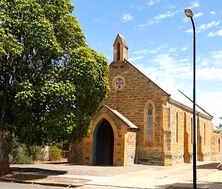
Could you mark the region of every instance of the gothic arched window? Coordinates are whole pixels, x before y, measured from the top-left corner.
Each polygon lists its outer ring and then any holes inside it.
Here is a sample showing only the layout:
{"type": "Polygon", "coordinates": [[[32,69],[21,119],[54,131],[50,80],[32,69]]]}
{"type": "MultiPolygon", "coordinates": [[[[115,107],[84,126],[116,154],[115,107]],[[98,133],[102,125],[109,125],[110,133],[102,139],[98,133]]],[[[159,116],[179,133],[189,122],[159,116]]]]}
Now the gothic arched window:
{"type": "Polygon", "coordinates": [[[146,140],[151,141],[153,138],[153,105],[151,104],[149,104],[147,108],[147,118],[146,133],[146,140]]]}

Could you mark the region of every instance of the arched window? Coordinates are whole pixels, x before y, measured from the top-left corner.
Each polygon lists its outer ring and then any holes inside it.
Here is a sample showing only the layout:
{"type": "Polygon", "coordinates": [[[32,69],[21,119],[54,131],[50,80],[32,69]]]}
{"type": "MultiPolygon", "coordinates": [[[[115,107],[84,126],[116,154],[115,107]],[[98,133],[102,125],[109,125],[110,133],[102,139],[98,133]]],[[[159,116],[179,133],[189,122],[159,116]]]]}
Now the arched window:
{"type": "Polygon", "coordinates": [[[151,141],[153,138],[153,108],[152,104],[149,104],[147,110],[147,118],[146,133],[146,140],[151,141]]]}
{"type": "Polygon", "coordinates": [[[117,60],[120,60],[120,43],[117,43],[117,60]]]}

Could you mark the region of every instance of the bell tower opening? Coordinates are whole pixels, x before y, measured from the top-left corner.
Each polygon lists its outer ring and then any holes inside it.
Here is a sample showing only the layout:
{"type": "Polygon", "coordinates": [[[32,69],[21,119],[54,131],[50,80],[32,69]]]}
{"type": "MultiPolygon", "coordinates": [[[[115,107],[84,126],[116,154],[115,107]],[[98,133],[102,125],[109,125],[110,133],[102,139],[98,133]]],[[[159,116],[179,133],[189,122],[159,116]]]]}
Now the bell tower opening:
{"type": "Polygon", "coordinates": [[[118,41],[117,46],[117,60],[120,60],[120,43],[118,41]]]}

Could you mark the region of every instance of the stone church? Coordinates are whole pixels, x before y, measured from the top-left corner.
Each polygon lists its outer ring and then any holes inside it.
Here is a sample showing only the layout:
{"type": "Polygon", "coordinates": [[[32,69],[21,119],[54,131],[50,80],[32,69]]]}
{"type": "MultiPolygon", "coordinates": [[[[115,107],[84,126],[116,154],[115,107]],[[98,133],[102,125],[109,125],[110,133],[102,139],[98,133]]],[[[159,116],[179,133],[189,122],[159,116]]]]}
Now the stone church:
{"type": "MultiPolygon", "coordinates": [[[[124,38],[118,33],[113,46],[113,61],[109,67],[109,76],[110,90],[107,96],[102,102],[92,119],[92,126],[89,134],[80,141],[74,142],[71,146],[71,151],[69,157],[69,162],[78,164],[95,165],[108,165],[123,166],[137,163],[142,164],[169,165],[180,163],[188,163],[192,161],[192,144],[193,140],[192,117],[192,100],[179,90],[169,89],[157,80],[145,75],[132,64],[128,59],[128,47],[124,38]]],[[[218,160],[220,146],[219,135],[214,131],[212,123],[212,116],[200,106],[196,105],[197,135],[197,159],[201,161],[210,160],[218,160]]]]}

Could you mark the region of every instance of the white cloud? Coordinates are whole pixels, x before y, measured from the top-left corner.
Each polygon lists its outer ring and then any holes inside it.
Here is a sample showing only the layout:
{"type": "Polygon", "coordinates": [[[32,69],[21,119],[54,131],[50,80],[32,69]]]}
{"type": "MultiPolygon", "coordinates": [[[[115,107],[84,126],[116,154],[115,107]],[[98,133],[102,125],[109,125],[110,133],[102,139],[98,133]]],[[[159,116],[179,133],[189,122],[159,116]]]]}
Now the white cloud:
{"type": "Polygon", "coordinates": [[[134,61],[144,59],[144,56],[134,56],[136,57],[131,57],[130,56],[129,61],[134,62],[134,61]]]}
{"type": "Polygon", "coordinates": [[[166,69],[168,73],[168,74],[172,75],[173,73],[174,77],[185,77],[187,76],[187,72],[189,72],[190,68],[190,67],[187,61],[189,60],[182,59],[184,60],[182,61],[179,59],[175,58],[175,56],[171,55],[175,53],[173,53],[171,54],[165,54],[159,55],[159,56],[156,60],[160,61],[164,61],[166,63],[162,63],[160,64],[164,65],[164,69],[166,69]]]}
{"type": "MultiPolygon", "coordinates": [[[[161,53],[163,52],[156,54],[154,57],[149,59],[148,62],[149,67],[147,69],[149,72],[156,76],[159,76],[161,80],[162,79],[164,80],[168,78],[168,79],[177,81],[179,79],[185,79],[191,77],[191,68],[189,64],[188,59],[183,59],[181,60],[177,59],[169,53],[161,53]]],[[[176,53],[171,53],[174,54],[176,53]]]]}
{"type": "Polygon", "coordinates": [[[211,16],[212,15],[216,15],[216,12],[212,11],[210,11],[211,16]]]}
{"type": "Polygon", "coordinates": [[[215,32],[210,32],[209,31],[208,36],[213,37],[218,36],[222,36],[222,29],[219,30],[215,32]]]}
{"type": "Polygon", "coordinates": [[[182,20],[184,21],[182,22],[188,22],[190,19],[187,17],[183,16],[182,20]]]}
{"type": "Polygon", "coordinates": [[[197,17],[203,16],[203,13],[199,12],[199,13],[194,14],[194,18],[199,18],[197,17]]]}
{"type": "Polygon", "coordinates": [[[170,12],[172,11],[167,11],[166,13],[162,14],[159,15],[155,17],[155,20],[160,20],[170,17],[174,16],[178,11],[170,12]]]}
{"type": "Polygon", "coordinates": [[[178,29],[184,29],[185,28],[184,25],[182,26],[178,26],[178,29]]]}
{"type": "Polygon", "coordinates": [[[184,48],[180,49],[174,47],[170,47],[166,44],[164,44],[160,46],[155,48],[149,48],[136,50],[131,53],[139,56],[140,55],[152,55],[152,56],[156,54],[167,53],[171,53],[176,54],[177,51],[181,51],[185,50],[183,49],[184,48]]]}
{"type": "Polygon", "coordinates": [[[151,6],[160,2],[160,0],[149,0],[147,4],[149,5],[147,6],[151,6]]]}
{"type": "Polygon", "coordinates": [[[135,29],[142,30],[143,30],[149,25],[146,23],[144,24],[140,24],[135,27],[135,29]]]}
{"type": "MultiPolygon", "coordinates": [[[[188,79],[192,78],[192,57],[177,58],[189,48],[189,45],[179,48],[171,47],[165,44],[155,48],[137,50],[131,53],[136,57],[130,59],[134,61],[142,59],[147,62],[148,62],[149,68],[156,76],[160,76],[164,78],[167,77],[171,77],[176,79],[188,79]]],[[[203,81],[222,81],[222,67],[221,63],[222,57],[222,51],[213,51],[203,56],[199,55],[197,61],[197,76],[198,80],[203,81]]]]}
{"type": "Polygon", "coordinates": [[[191,29],[187,29],[186,32],[188,33],[192,33],[193,31],[192,27],[191,29]]]}
{"type": "Polygon", "coordinates": [[[213,80],[222,81],[222,77],[221,72],[222,74],[222,68],[215,67],[211,67],[211,68],[207,66],[206,67],[200,68],[197,69],[197,78],[203,81],[211,80],[211,81],[213,80]]]}
{"type": "MultiPolygon", "coordinates": [[[[212,21],[212,22],[205,24],[200,25],[196,30],[197,33],[201,32],[210,28],[218,26],[221,22],[219,21],[212,21]]],[[[192,33],[192,28],[188,29],[185,31],[188,33],[192,33]]],[[[208,35],[209,36],[213,36],[214,35],[211,31],[208,35]]]]}
{"type": "Polygon", "coordinates": [[[179,12],[179,10],[174,10],[176,11],[168,11],[162,14],[160,14],[156,16],[147,22],[143,24],[139,24],[136,28],[136,29],[143,30],[148,26],[152,25],[157,24],[163,21],[164,19],[169,18],[173,16],[179,12]]]}
{"type": "MultiPolygon", "coordinates": [[[[219,120],[218,118],[222,116],[222,110],[221,112],[222,103],[221,98],[222,100],[222,92],[218,92],[214,91],[211,92],[207,91],[200,91],[200,92],[197,99],[199,104],[209,113],[214,116],[213,123],[214,125],[218,126],[219,120]]],[[[221,119],[220,122],[222,122],[221,119]]]]}
{"type": "Polygon", "coordinates": [[[172,4],[168,5],[168,8],[171,9],[175,9],[176,7],[176,5],[173,5],[172,4]]]}
{"type": "Polygon", "coordinates": [[[124,22],[128,22],[133,20],[133,18],[131,14],[129,13],[125,14],[124,14],[122,18],[123,23],[124,22]]]}
{"type": "Polygon", "coordinates": [[[179,50],[182,51],[187,51],[188,50],[188,46],[184,46],[186,47],[183,47],[179,50]]]}
{"type": "Polygon", "coordinates": [[[148,53],[149,49],[139,49],[141,50],[137,50],[132,53],[135,54],[139,55],[148,53]]]}
{"type": "Polygon", "coordinates": [[[197,75],[198,79],[202,80],[203,81],[208,81],[206,80],[215,81],[222,81],[222,67],[221,63],[222,57],[222,51],[213,51],[208,54],[204,56],[200,56],[200,57],[197,61],[197,66],[198,64],[197,71],[197,75]]]}
{"type": "Polygon", "coordinates": [[[202,24],[199,28],[200,30],[204,30],[208,29],[212,27],[218,26],[220,23],[220,21],[213,21],[207,24],[202,24]]]}
{"type": "Polygon", "coordinates": [[[221,61],[222,59],[222,51],[214,51],[210,53],[212,54],[211,55],[212,59],[221,61]]]}
{"type": "Polygon", "coordinates": [[[162,22],[162,20],[163,20],[170,17],[174,16],[174,15],[180,11],[177,10],[175,11],[167,11],[166,13],[160,14],[156,16],[151,20],[148,22],[148,25],[151,25],[156,24],[162,22]]]}
{"type": "Polygon", "coordinates": [[[199,2],[193,2],[193,4],[189,7],[193,8],[196,8],[200,6],[199,2]]]}
{"type": "Polygon", "coordinates": [[[174,47],[170,47],[172,48],[169,48],[167,52],[171,53],[175,53],[177,50],[178,49],[174,47]]]}
{"type": "Polygon", "coordinates": [[[169,55],[171,54],[165,53],[161,53],[154,57],[153,61],[157,64],[158,64],[165,68],[166,67],[172,67],[175,63],[174,59],[169,55]]]}

